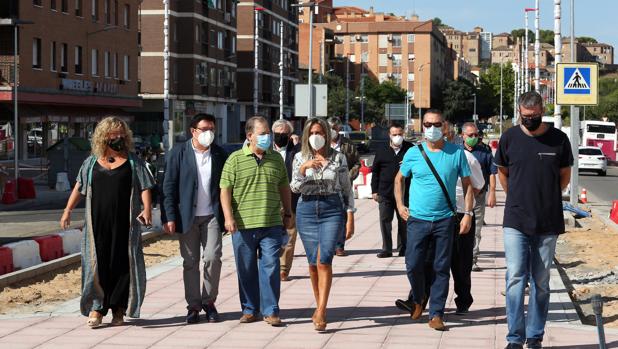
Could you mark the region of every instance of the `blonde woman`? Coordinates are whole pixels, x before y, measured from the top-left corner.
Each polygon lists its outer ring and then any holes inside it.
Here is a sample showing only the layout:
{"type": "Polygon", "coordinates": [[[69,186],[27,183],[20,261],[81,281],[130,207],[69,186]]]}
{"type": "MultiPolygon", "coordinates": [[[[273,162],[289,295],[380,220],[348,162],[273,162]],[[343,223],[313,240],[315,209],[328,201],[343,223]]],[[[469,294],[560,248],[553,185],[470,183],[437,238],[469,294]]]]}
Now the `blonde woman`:
{"type": "Polygon", "coordinates": [[[140,316],[140,308],[144,298],[146,279],[144,259],[142,248],[140,224],[151,225],[151,196],[150,189],[154,184],[153,178],[142,160],[132,153],[133,147],[132,132],[123,120],[113,117],[104,118],[97,126],[92,139],[92,154],[84,162],[77,177],[77,181],[60,221],[61,228],[66,229],[70,224],[71,212],[78,203],[82,196],[86,196],[86,213],[82,244],[82,293],[80,305],[82,314],[88,317],[87,325],[93,328],[99,326],[110,308],[114,317],[110,323],[115,326],[124,324],[124,315],[135,318],[140,316]]]}
{"type": "Polygon", "coordinates": [[[326,308],[332,282],[332,261],[341,228],[344,223],[344,215],[347,215],[346,234],[346,240],[354,234],[354,200],[345,156],[330,147],[331,139],[330,129],[324,120],[315,118],[307,121],[303,132],[301,152],[296,154],[293,165],[293,177],[290,185],[293,192],[301,194],[297,206],[296,219],[298,231],[304,246],[309,264],[310,277],[317,306],[312,318],[316,331],[324,331],[326,327],[326,308]]]}

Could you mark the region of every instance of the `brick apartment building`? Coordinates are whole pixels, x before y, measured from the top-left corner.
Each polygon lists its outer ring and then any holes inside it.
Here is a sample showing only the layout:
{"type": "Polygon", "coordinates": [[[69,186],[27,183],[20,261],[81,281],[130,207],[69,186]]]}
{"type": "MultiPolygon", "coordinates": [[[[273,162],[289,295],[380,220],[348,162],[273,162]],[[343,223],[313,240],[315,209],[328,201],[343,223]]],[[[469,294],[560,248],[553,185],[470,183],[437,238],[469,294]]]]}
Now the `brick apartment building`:
{"type": "MultiPolygon", "coordinates": [[[[174,0],[169,2],[169,83],[170,117],[175,122],[173,131],[176,140],[184,140],[191,117],[197,113],[211,113],[217,118],[217,142],[220,144],[240,141],[240,112],[237,102],[237,58],[236,45],[237,35],[236,24],[238,19],[235,2],[231,0],[189,1],[180,1],[174,0]]],[[[139,63],[140,93],[144,100],[144,107],[137,113],[144,127],[162,132],[164,85],[164,3],[160,0],[144,0],[140,11],[141,55],[139,63]]]]}
{"type": "Polygon", "coordinates": [[[279,118],[280,58],[280,50],[283,49],[284,56],[283,65],[284,70],[283,75],[284,80],[283,91],[284,117],[291,117],[294,113],[294,86],[298,81],[298,63],[299,59],[298,44],[298,10],[290,5],[297,1],[285,0],[258,0],[254,1],[240,1],[237,5],[238,18],[237,39],[237,59],[238,103],[241,126],[250,117],[255,114],[254,107],[257,103],[257,113],[272,120],[279,118]],[[258,68],[256,73],[255,64],[255,26],[256,15],[258,20],[258,68]],[[254,97],[254,82],[256,74],[258,82],[257,101],[254,97]],[[284,45],[282,49],[280,43],[283,34],[284,45]]]}
{"type": "Polygon", "coordinates": [[[481,37],[482,28],[478,27],[472,32],[464,32],[448,27],[444,27],[439,29],[445,36],[449,46],[457,53],[464,58],[473,66],[479,66],[482,56],[481,52],[483,47],[483,43],[481,37]]]}
{"type": "MultiPolygon", "coordinates": [[[[0,12],[0,18],[16,18],[35,23],[20,26],[18,40],[18,66],[20,138],[24,142],[22,149],[26,148],[25,132],[32,127],[42,127],[43,150],[56,138],[65,135],[87,136],[95,122],[106,116],[120,116],[130,121],[133,117],[123,109],[141,107],[141,100],[138,96],[137,72],[138,50],[138,11],[140,0],[4,0],[0,12]]],[[[13,30],[12,26],[0,26],[0,122],[13,120],[13,30]]]]}
{"type": "MultiPolygon", "coordinates": [[[[409,18],[394,16],[350,6],[340,7],[332,7],[332,0],[323,0],[318,14],[314,19],[315,26],[314,33],[324,29],[334,34],[334,54],[336,70],[339,75],[346,77],[346,64],[348,64],[350,88],[354,89],[360,86],[361,72],[381,82],[389,79],[394,81],[410,93],[415,107],[429,108],[438,90],[446,80],[453,79],[455,69],[463,75],[468,66],[462,64],[455,66],[454,60],[458,59],[454,52],[448,48],[444,35],[433,25],[432,21],[421,21],[416,17],[409,18]]],[[[301,42],[308,41],[308,34],[301,25],[301,42]]],[[[308,45],[302,45],[300,57],[308,56],[308,45]]],[[[318,42],[314,36],[313,49],[314,53],[319,50],[318,42]]],[[[309,18],[300,14],[304,25],[309,18]]],[[[319,70],[314,58],[314,71],[319,70]]]]}

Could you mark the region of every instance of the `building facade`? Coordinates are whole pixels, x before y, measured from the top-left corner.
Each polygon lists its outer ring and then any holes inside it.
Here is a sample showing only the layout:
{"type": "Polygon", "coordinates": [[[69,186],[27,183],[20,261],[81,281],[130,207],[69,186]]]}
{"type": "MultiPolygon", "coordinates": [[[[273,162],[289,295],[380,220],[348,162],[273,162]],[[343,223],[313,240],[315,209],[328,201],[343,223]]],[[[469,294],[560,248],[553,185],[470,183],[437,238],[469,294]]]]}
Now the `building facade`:
{"type": "MultiPolygon", "coordinates": [[[[173,121],[174,140],[181,140],[186,137],[190,118],[197,113],[208,113],[217,117],[217,131],[216,140],[219,144],[241,141],[239,119],[240,111],[237,105],[237,54],[236,50],[237,36],[236,24],[238,16],[235,2],[230,0],[209,1],[169,1],[169,28],[168,39],[169,61],[169,92],[170,117],[173,121]]],[[[164,100],[164,3],[159,0],[143,0],[140,13],[141,27],[141,56],[139,61],[140,93],[144,100],[144,106],[137,114],[142,127],[157,132],[162,132],[164,100]]]]}
{"type": "Polygon", "coordinates": [[[239,115],[241,124],[254,114],[259,114],[272,120],[280,118],[280,71],[279,67],[281,50],[283,50],[283,115],[288,118],[294,116],[294,85],[299,81],[297,76],[299,56],[298,49],[298,10],[291,6],[296,1],[286,0],[238,1],[237,56],[238,67],[237,71],[239,115]],[[256,51],[256,16],[257,18],[257,40],[259,45],[257,52],[257,70],[255,65],[256,51]],[[254,85],[254,80],[257,80],[257,91],[254,85]],[[283,48],[280,43],[283,36],[283,48]]]}
{"type": "Polygon", "coordinates": [[[86,137],[91,133],[95,123],[106,116],[118,116],[130,121],[134,119],[127,109],[141,107],[142,103],[138,95],[138,13],[140,0],[87,0],[66,1],[10,0],[2,3],[9,5],[0,9],[0,17],[33,22],[19,26],[17,62],[13,59],[13,26],[0,26],[0,122],[5,122],[13,119],[13,64],[18,65],[18,111],[20,123],[20,139],[24,142],[22,149],[39,145],[43,150],[54,141],[64,135],[86,137]],[[34,127],[42,132],[42,140],[27,145],[26,132],[34,127]]]}

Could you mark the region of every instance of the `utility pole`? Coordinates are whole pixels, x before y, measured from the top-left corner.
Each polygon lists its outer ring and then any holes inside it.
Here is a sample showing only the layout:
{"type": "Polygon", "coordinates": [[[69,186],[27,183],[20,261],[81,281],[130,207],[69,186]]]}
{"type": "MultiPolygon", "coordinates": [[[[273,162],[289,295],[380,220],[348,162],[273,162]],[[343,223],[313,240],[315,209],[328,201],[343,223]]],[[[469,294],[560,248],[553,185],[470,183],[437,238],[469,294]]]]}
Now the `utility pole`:
{"type": "MultiPolygon", "coordinates": [[[[562,48],[561,25],[561,0],[554,0],[554,36],[555,58],[555,62],[554,66],[557,67],[558,64],[562,62],[562,48]]],[[[554,89],[554,124],[557,129],[561,129],[562,125],[561,110],[561,106],[556,103],[556,99],[555,96],[556,92],[554,89]]],[[[556,76],[554,72],[554,81],[556,76]]]]}
{"type": "Polygon", "coordinates": [[[164,35],[163,69],[164,76],[163,97],[164,107],[163,105],[164,119],[163,125],[164,135],[163,140],[165,148],[169,151],[173,147],[174,139],[173,120],[170,119],[169,83],[169,58],[170,54],[169,49],[169,0],[163,0],[164,6],[164,23],[163,27],[164,35]]]}
{"type": "Polygon", "coordinates": [[[313,3],[309,7],[309,13],[310,17],[309,24],[309,57],[308,80],[308,87],[309,91],[308,95],[309,103],[309,112],[308,119],[313,118],[314,114],[314,110],[313,83],[312,79],[313,71],[313,37],[313,3]]]}
{"type": "Polygon", "coordinates": [[[540,94],[540,4],[539,6],[540,0],[536,0],[535,5],[536,3],[535,22],[535,91],[540,94]]]}
{"type": "MultiPolygon", "coordinates": [[[[579,138],[579,109],[572,105],[570,108],[570,117],[571,125],[570,123],[571,148],[574,159],[573,165],[571,168],[571,182],[570,203],[575,206],[578,202],[579,182],[578,178],[579,170],[578,160],[579,138]]],[[[574,0],[570,0],[570,48],[571,62],[576,62],[577,60],[574,42],[575,25],[574,14],[574,0]]]]}
{"type": "Polygon", "coordinates": [[[259,13],[265,9],[257,6],[254,10],[255,17],[254,38],[254,62],[253,101],[253,111],[254,115],[258,115],[259,111],[259,13]]]}
{"type": "Polygon", "coordinates": [[[502,135],[503,127],[503,63],[501,59],[500,66],[500,124],[499,122],[500,128],[500,135],[502,135]]]}
{"type": "Polygon", "coordinates": [[[525,66],[525,72],[524,91],[527,92],[529,91],[529,37],[528,33],[529,29],[528,16],[528,9],[525,9],[525,39],[524,52],[525,60],[524,58],[525,66]]]}
{"type": "Polygon", "coordinates": [[[365,100],[364,91],[365,82],[364,75],[364,65],[361,58],[361,106],[361,130],[364,130],[364,98],[365,100]]]}
{"type": "Polygon", "coordinates": [[[284,59],[284,22],[280,20],[280,50],[279,73],[279,80],[280,84],[279,89],[279,118],[282,119],[284,118],[284,59]]]}
{"type": "Polygon", "coordinates": [[[324,44],[322,40],[320,40],[319,45],[320,43],[319,64],[319,83],[322,84],[323,80],[324,71],[323,66],[323,46],[324,44]]]}
{"type": "Polygon", "coordinates": [[[349,111],[350,107],[349,100],[349,81],[350,83],[349,74],[349,64],[350,60],[349,56],[346,56],[346,70],[345,68],[346,74],[346,112],[345,116],[346,124],[347,126],[349,123],[349,111]]]}

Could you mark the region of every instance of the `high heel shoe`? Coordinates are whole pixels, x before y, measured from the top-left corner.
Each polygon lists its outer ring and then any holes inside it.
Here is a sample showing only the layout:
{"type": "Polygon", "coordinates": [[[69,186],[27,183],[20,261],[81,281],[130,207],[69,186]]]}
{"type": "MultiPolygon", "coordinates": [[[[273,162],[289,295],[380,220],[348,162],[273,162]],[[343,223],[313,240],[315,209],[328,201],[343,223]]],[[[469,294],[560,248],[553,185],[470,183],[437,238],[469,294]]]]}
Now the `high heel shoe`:
{"type": "Polygon", "coordinates": [[[319,332],[322,332],[326,330],[327,323],[325,318],[317,319],[319,318],[315,315],[317,314],[315,312],[313,316],[312,315],[312,320],[314,325],[314,329],[319,332]]]}
{"type": "Polygon", "coordinates": [[[88,318],[87,325],[92,328],[95,328],[101,326],[102,322],[103,316],[102,314],[96,311],[91,311],[88,318]]]}

